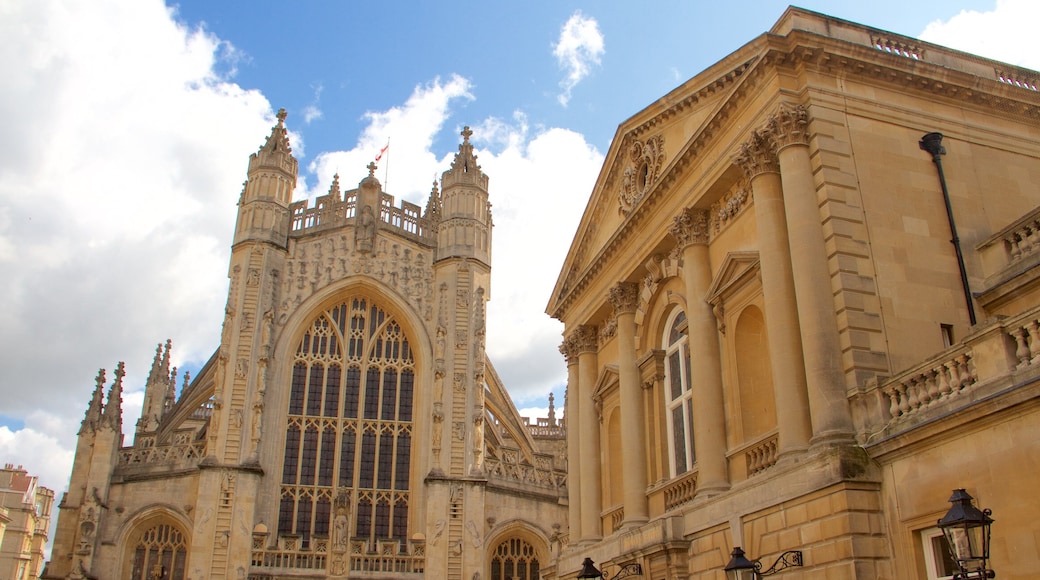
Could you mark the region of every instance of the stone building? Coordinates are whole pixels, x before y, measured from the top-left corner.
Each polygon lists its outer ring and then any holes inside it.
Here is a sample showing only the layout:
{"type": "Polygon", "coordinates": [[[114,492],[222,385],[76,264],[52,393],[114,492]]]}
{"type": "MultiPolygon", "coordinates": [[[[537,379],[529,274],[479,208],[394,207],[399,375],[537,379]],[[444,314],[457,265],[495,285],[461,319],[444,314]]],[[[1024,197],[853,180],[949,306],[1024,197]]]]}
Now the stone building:
{"type": "Polygon", "coordinates": [[[561,556],[542,572],[546,579],[575,578],[587,556],[609,577],[638,570],[652,580],[718,579],[736,546],[767,567],[788,549],[802,552],[802,566],[782,573],[789,578],[935,579],[952,572],[936,527],[953,489],[966,488],[993,516],[991,565],[1000,578],[1035,578],[1040,565],[1036,479],[1040,469],[1040,82],[1038,73],[792,7],[771,28],[619,125],[546,309],[565,324],[563,352],[568,370],[569,523],[561,556]]]}
{"type": "Polygon", "coordinates": [[[30,475],[21,465],[6,464],[0,471],[0,578],[16,580],[34,580],[39,578],[44,564],[45,551],[51,522],[51,512],[54,501],[54,491],[38,484],[38,477],[30,475]]]}
{"type": "Polygon", "coordinates": [[[485,352],[485,304],[491,297],[491,218],[489,180],[476,162],[468,128],[451,166],[434,185],[425,209],[404,201],[399,207],[374,176],[375,164],[355,190],[341,191],[338,177],[314,205],[292,200],[299,168],[289,146],[283,111],[265,144],[249,158],[247,177],[239,202],[229,269],[230,285],[218,350],[194,378],[184,376],[182,389],[170,360],[171,342],[157,347],[132,445],[124,447],[121,420],[122,362],[110,384],[101,370],[81,428],[69,489],[60,505],[53,550],[45,578],[216,579],[420,578],[533,580],[550,560],[551,540],[566,530],[566,461],[563,425],[553,415],[531,425],[518,414],[485,352]]]}

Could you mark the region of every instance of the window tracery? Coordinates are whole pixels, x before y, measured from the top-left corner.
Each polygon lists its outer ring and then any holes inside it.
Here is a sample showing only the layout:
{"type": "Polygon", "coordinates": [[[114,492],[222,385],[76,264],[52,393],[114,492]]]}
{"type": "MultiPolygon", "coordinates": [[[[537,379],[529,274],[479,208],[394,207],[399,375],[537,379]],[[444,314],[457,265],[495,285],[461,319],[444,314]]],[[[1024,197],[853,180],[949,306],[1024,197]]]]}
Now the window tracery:
{"type": "Polygon", "coordinates": [[[278,534],[298,536],[305,547],[315,538],[329,538],[333,502],[341,494],[354,505],[353,538],[374,544],[377,540],[407,539],[414,371],[414,355],[402,327],[391,315],[367,298],[356,296],[318,314],[301,338],[291,372],[278,526],[278,534]]]}
{"type": "Polygon", "coordinates": [[[490,568],[490,580],[538,580],[540,571],[540,565],[535,548],[525,540],[518,538],[511,538],[502,542],[497,546],[491,559],[490,568]]]}
{"type": "Polygon", "coordinates": [[[184,580],[187,554],[187,543],[182,532],[170,524],[160,524],[152,527],[144,532],[134,548],[131,572],[131,580],[184,580]]]}

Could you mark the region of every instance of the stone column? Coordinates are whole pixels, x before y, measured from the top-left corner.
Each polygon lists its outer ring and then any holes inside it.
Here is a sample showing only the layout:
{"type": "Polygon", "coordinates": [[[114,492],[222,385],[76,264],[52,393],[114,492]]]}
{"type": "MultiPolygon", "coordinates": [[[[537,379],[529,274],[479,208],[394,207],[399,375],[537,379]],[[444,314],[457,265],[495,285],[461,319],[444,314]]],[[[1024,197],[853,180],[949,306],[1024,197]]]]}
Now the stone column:
{"type": "Polygon", "coordinates": [[[833,294],[817,195],[808,146],[808,114],[805,108],[782,105],[779,111],[769,121],[768,130],[777,147],[790,247],[791,262],[793,273],[813,431],[812,444],[852,441],[854,430],[846,393],[841,350],[836,322],[833,294]]]}
{"type": "MultiPolygon", "coordinates": [[[[585,542],[597,541],[602,538],[602,522],[600,514],[602,507],[602,493],[600,439],[600,427],[598,414],[593,398],[598,376],[598,332],[595,326],[583,325],[578,327],[575,333],[575,344],[578,355],[578,390],[570,396],[579,399],[577,428],[581,433],[579,442],[580,452],[578,467],[581,471],[580,504],[581,532],[580,541],[585,542]]],[[[576,427],[572,423],[568,427],[576,427]]]]}
{"type": "Polygon", "coordinates": [[[610,289],[608,298],[613,307],[617,323],[619,394],[621,413],[621,438],[623,462],[623,481],[624,527],[637,526],[649,520],[646,494],[647,481],[646,468],[646,444],[640,374],[638,367],[635,344],[635,313],[638,303],[638,284],[629,282],[621,282],[610,289]]]}
{"type": "Polygon", "coordinates": [[[766,135],[756,131],[742,147],[736,161],[742,168],[751,184],[757,228],[767,335],[779,433],[778,456],[806,450],[812,431],[810,421],[801,343],[785,213],[779,170],[771,143],[766,135]]]}
{"type": "Polygon", "coordinates": [[[694,440],[698,469],[697,494],[714,495],[729,488],[726,452],[725,414],[720,350],[716,320],[711,306],[705,299],[712,280],[712,272],[708,251],[709,216],[707,211],[688,208],[675,217],[670,233],[675,237],[682,252],[687,316],[690,365],[693,374],[690,378],[693,403],[693,418],[694,440]]]}
{"type": "Polygon", "coordinates": [[[571,332],[559,348],[566,360],[568,377],[565,395],[565,419],[567,443],[568,511],[569,534],[572,542],[577,543],[582,536],[581,517],[581,469],[579,464],[581,455],[581,431],[579,424],[581,398],[579,394],[579,360],[575,333],[571,332]]]}

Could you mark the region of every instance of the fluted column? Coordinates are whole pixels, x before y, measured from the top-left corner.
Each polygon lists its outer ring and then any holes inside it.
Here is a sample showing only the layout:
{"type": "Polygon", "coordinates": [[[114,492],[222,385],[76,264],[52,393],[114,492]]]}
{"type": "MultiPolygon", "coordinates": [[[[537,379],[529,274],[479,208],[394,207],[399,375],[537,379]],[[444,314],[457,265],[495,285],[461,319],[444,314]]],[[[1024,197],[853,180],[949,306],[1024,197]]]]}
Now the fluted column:
{"type": "Polygon", "coordinates": [[[581,529],[580,542],[595,541],[602,538],[602,523],[600,513],[602,509],[602,491],[599,417],[593,399],[598,373],[598,357],[597,330],[595,326],[582,325],[578,327],[575,333],[575,344],[578,355],[578,389],[575,397],[579,399],[578,410],[578,428],[581,432],[579,443],[580,447],[579,469],[581,470],[580,507],[581,529]]]}
{"type": "Polygon", "coordinates": [[[567,459],[569,533],[571,540],[575,543],[581,539],[581,508],[580,504],[581,492],[581,469],[579,465],[581,454],[580,450],[581,432],[579,425],[579,408],[582,402],[579,394],[579,379],[578,350],[574,333],[570,333],[560,347],[560,351],[566,359],[568,377],[565,395],[565,419],[567,443],[567,459]]]}
{"type": "Polygon", "coordinates": [[[721,362],[717,325],[711,306],[705,299],[712,280],[712,272],[708,250],[708,237],[709,218],[707,211],[685,208],[675,219],[670,232],[675,237],[682,252],[684,281],[686,288],[686,313],[688,322],[689,366],[695,375],[690,378],[693,403],[693,418],[694,440],[698,469],[697,494],[713,495],[729,488],[726,454],[725,417],[721,362]]]}
{"type": "Polygon", "coordinates": [[[788,239],[788,234],[778,166],[771,143],[766,135],[756,131],[742,147],[736,161],[743,169],[751,184],[757,228],[767,335],[779,433],[778,452],[779,456],[804,450],[808,447],[812,431],[810,421],[800,334],[788,239]]]}
{"type": "Polygon", "coordinates": [[[621,413],[621,436],[623,463],[623,479],[624,527],[634,526],[649,521],[646,495],[647,480],[646,469],[646,447],[642,392],[635,345],[635,313],[638,303],[638,284],[629,282],[621,282],[610,289],[608,298],[614,309],[617,325],[619,390],[621,413]]]}
{"type": "Polygon", "coordinates": [[[851,441],[854,430],[847,400],[833,295],[817,195],[808,146],[808,114],[805,108],[782,105],[778,113],[770,119],[768,130],[777,147],[790,247],[791,260],[800,326],[813,431],[812,444],[851,441]]]}

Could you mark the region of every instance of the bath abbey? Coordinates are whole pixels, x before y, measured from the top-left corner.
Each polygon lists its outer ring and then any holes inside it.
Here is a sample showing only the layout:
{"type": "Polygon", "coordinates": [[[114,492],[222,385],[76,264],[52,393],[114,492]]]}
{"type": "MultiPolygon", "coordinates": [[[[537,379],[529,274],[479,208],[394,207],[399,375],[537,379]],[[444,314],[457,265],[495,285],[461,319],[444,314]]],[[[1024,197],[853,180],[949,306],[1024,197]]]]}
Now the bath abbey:
{"type": "Polygon", "coordinates": [[[223,323],[212,328],[216,351],[195,376],[177,376],[168,341],[156,347],[139,420],[122,424],[123,366],[99,372],[86,404],[68,490],[57,505],[53,548],[43,579],[317,579],[573,580],[581,578],[668,580],[781,577],[824,579],[1034,578],[1039,567],[1040,456],[1040,76],[1036,72],[792,7],[771,28],[619,124],[547,305],[546,313],[564,324],[558,365],[568,373],[566,401],[551,401],[547,418],[522,419],[485,350],[486,303],[491,299],[493,177],[483,173],[466,127],[450,167],[436,180],[424,207],[395,199],[378,180],[374,163],[356,187],[338,183],[313,200],[294,200],[299,165],[290,148],[284,112],[248,162],[233,234],[223,323]]]}

